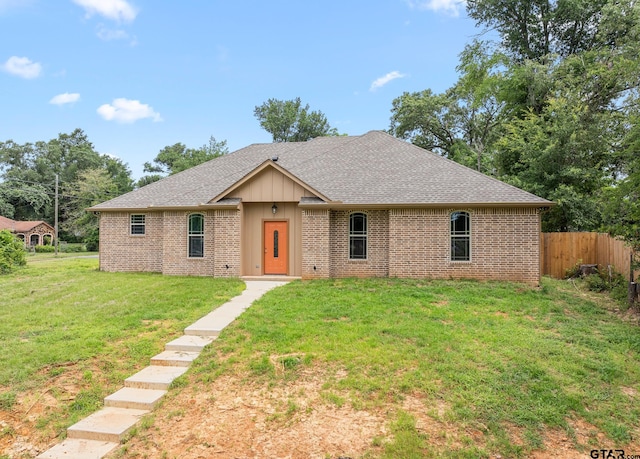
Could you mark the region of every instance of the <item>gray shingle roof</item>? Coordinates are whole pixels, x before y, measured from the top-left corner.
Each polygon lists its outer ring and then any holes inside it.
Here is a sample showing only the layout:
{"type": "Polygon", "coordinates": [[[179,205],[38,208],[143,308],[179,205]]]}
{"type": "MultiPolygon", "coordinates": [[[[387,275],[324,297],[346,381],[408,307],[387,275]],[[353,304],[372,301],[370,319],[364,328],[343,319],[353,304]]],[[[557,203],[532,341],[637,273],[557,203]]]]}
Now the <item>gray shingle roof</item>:
{"type": "Polygon", "coordinates": [[[249,174],[267,160],[278,157],[277,164],[306,184],[333,201],[357,205],[386,204],[390,205],[419,204],[423,205],[466,204],[533,205],[548,206],[551,202],[468,168],[380,131],[372,131],[360,136],[322,137],[307,142],[287,143],[254,144],[169,177],[93,207],[92,210],[111,209],[141,209],[149,207],[171,207],[196,206],[208,202],[249,174]]]}

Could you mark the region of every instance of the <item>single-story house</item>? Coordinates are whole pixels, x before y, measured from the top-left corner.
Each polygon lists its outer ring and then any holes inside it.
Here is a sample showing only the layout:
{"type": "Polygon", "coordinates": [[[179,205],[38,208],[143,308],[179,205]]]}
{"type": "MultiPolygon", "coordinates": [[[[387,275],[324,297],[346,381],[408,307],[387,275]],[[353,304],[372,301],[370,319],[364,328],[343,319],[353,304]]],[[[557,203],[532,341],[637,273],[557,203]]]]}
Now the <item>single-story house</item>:
{"type": "Polygon", "coordinates": [[[44,221],[17,221],[1,216],[0,217],[0,230],[4,230],[7,229],[21,239],[22,239],[26,246],[47,245],[53,244],[55,231],[53,227],[44,221]]]}
{"type": "Polygon", "coordinates": [[[321,137],[305,142],[253,144],[88,209],[100,214],[100,268],[105,271],[148,271],[174,275],[237,276],[289,275],[305,279],[350,277],[465,278],[509,280],[538,285],[540,278],[540,213],[553,203],[379,131],[372,131],[360,136],[321,137]]]}

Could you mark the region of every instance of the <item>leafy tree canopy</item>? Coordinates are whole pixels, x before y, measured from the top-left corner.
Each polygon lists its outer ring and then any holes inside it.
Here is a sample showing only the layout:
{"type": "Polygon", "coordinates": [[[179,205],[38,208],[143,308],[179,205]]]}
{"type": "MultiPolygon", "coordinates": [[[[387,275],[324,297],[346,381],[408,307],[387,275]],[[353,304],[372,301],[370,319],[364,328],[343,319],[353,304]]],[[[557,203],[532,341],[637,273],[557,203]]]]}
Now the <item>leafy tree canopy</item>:
{"type": "Polygon", "coordinates": [[[211,136],[208,144],[196,149],[188,148],[183,143],[177,143],[173,145],[164,147],[152,161],[144,163],[144,172],[152,173],[142,177],[137,183],[138,188],[161,179],[164,175],[172,175],[228,153],[227,143],[226,140],[218,142],[215,137],[211,136]]]}
{"type": "Polygon", "coordinates": [[[478,25],[497,32],[500,39],[494,42],[475,41],[467,45],[460,58],[458,83],[442,94],[435,94],[429,90],[403,95],[393,101],[390,132],[457,161],[482,171],[558,204],[543,215],[543,231],[595,230],[607,229],[628,239],[639,223],[634,188],[638,190],[638,129],[640,96],[640,3],[630,0],[467,0],[467,11],[478,25]]]}
{"type": "MultiPolygon", "coordinates": [[[[76,129],[71,134],[61,133],[54,139],[21,145],[10,140],[0,143],[0,214],[18,220],[42,220],[54,225],[54,187],[56,173],[59,178],[60,211],[59,216],[60,228],[73,231],[66,236],[81,235],[85,233],[71,230],[79,225],[75,220],[86,218],[84,210],[94,191],[89,188],[79,188],[79,182],[86,181],[86,171],[100,171],[113,185],[109,195],[105,195],[105,200],[133,190],[133,183],[128,166],[119,159],[96,152],[93,145],[81,129],[76,129]],[[88,196],[80,196],[81,191],[88,196]]],[[[97,232],[97,222],[93,223],[97,232]]]]}
{"type": "Polygon", "coordinates": [[[271,134],[274,142],[297,142],[310,140],[316,137],[338,135],[338,131],[330,126],[325,115],[319,111],[311,111],[308,104],[303,106],[299,97],[293,100],[286,100],[270,99],[254,109],[254,114],[263,129],[271,134]]]}

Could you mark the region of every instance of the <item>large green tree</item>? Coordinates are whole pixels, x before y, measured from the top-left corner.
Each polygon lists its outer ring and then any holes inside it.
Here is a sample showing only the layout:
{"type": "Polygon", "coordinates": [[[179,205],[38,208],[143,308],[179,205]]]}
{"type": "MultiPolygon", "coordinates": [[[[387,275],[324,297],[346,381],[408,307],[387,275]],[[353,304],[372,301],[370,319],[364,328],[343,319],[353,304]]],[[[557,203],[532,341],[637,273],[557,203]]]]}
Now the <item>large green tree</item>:
{"type": "Polygon", "coordinates": [[[258,119],[260,126],[272,135],[273,142],[295,142],[306,141],[316,137],[338,135],[337,129],[331,127],[324,113],[317,111],[311,111],[308,104],[303,105],[299,97],[292,100],[286,100],[270,99],[254,109],[254,115],[258,119]]]}
{"type": "Polygon", "coordinates": [[[394,136],[408,140],[421,147],[438,153],[448,158],[481,171],[490,173],[493,169],[492,161],[494,144],[501,130],[503,103],[497,98],[497,89],[502,77],[496,68],[504,58],[500,54],[486,54],[486,43],[474,42],[461,55],[461,62],[457,69],[462,73],[460,79],[452,88],[441,94],[435,94],[429,89],[420,92],[404,93],[393,101],[391,121],[389,132],[394,136]]]}
{"type": "Polygon", "coordinates": [[[164,147],[152,161],[144,163],[144,172],[151,173],[140,178],[136,186],[140,187],[159,180],[165,176],[174,174],[190,168],[225,154],[229,154],[226,140],[218,141],[212,136],[210,136],[209,142],[201,147],[194,149],[180,143],[164,147]]]}
{"type": "Polygon", "coordinates": [[[434,94],[428,90],[402,96],[394,101],[390,131],[395,135],[434,150],[468,166],[475,156],[477,169],[556,202],[556,206],[542,216],[545,231],[599,230],[616,219],[608,200],[625,203],[625,211],[616,214],[633,215],[634,162],[625,145],[632,145],[629,135],[637,126],[638,118],[633,116],[640,102],[640,4],[631,0],[468,0],[467,11],[480,27],[497,32],[499,39],[492,43],[472,42],[460,56],[460,80],[443,94],[434,94]]]}
{"type": "Polygon", "coordinates": [[[54,200],[55,177],[58,176],[60,205],[59,219],[63,237],[83,237],[86,232],[79,232],[71,229],[78,226],[74,220],[85,219],[84,211],[86,202],[90,201],[92,191],[86,187],[84,191],[89,195],[83,199],[78,193],[79,187],[78,182],[84,180],[85,171],[94,171],[98,170],[112,182],[114,187],[108,198],[117,196],[133,189],[133,183],[128,166],[118,159],[98,153],[81,128],[69,133],[61,133],[54,139],[21,145],[10,140],[0,143],[0,211],[5,216],[19,220],[42,220],[54,224],[54,200]],[[65,230],[70,230],[65,236],[65,230]]]}
{"type": "Polygon", "coordinates": [[[117,180],[111,175],[107,169],[97,168],[82,170],[75,181],[67,189],[67,194],[62,206],[68,218],[61,224],[62,229],[87,243],[89,250],[97,250],[99,235],[98,217],[85,209],[113,198],[119,195],[117,180]]]}

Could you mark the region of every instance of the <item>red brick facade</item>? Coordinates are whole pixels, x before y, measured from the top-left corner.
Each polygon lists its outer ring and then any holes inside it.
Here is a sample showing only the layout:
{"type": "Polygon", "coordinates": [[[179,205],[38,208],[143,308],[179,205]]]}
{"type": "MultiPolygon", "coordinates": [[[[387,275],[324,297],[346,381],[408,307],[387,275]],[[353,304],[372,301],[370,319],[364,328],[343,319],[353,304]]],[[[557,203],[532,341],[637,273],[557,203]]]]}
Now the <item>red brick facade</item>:
{"type": "MultiPolygon", "coordinates": [[[[302,214],[302,279],[356,277],[457,278],[472,278],[486,280],[508,280],[537,285],[540,278],[539,211],[535,208],[402,209],[370,210],[355,208],[351,210],[337,210],[303,209],[302,214]],[[450,215],[453,210],[464,210],[470,214],[470,261],[451,261],[450,215]],[[363,260],[349,260],[349,216],[353,211],[367,214],[367,258],[363,260]]],[[[201,211],[205,218],[205,245],[203,258],[189,259],[187,251],[188,211],[145,212],[145,236],[130,235],[130,212],[103,212],[100,219],[101,243],[100,268],[106,271],[149,271],[170,274],[233,277],[242,275],[241,260],[241,209],[201,211]]],[[[246,231],[262,231],[246,227],[246,231]]]]}

